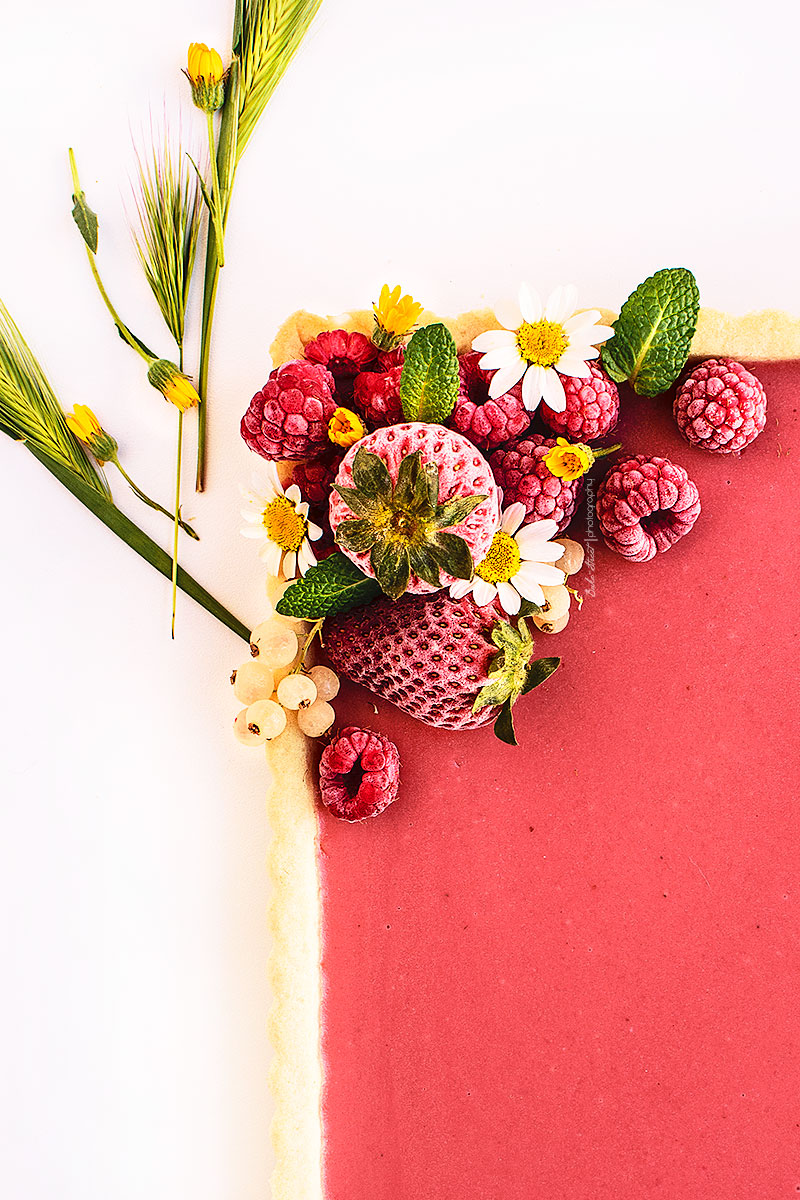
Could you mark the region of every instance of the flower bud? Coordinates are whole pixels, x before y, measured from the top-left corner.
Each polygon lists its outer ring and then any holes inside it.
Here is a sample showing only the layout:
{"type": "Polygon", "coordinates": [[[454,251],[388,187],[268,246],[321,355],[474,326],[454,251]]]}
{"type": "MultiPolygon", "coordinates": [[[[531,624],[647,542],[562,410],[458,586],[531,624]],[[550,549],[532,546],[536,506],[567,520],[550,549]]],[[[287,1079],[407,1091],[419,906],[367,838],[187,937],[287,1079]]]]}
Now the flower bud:
{"type": "Polygon", "coordinates": [[[342,447],[349,447],[366,435],[366,427],[358,414],[344,407],[337,407],[328,423],[328,436],[331,442],[342,447]]]}
{"type": "Polygon", "coordinates": [[[423,310],[423,305],[415,301],[411,295],[401,295],[402,288],[398,285],[390,291],[388,284],[383,284],[378,302],[373,304],[374,324],[372,342],[380,350],[389,351],[402,344],[406,337],[414,328],[423,310]]]}
{"type": "Polygon", "coordinates": [[[182,373],[178,367],[169,360],[160,359],[153,362],[147,373],[148,380],[152,386],[163,394],[166,399],[177,407],[181,412],[185,412],[199,402],[199,396],[189,377],[182,373]]]}
{"type": "Polygon", "coordinates": [[[193,101],[196,106],[207,113],[213,113],[223,106],[225,94],[225,72],[221,58],[218,52],[202,43],[193,43],[189,45],[187,69],[185,73],[191,84],[193,101]]]}
{"type": "Polygon", "coordinates": [[[74,411],[65,415],[68,427],[75,437],[87,446],[100,465],[115,459],[118,451],[118,444],[114,438],[103,429],[97,417],[89,407],[84,405],[76,405],[74,411]]]}

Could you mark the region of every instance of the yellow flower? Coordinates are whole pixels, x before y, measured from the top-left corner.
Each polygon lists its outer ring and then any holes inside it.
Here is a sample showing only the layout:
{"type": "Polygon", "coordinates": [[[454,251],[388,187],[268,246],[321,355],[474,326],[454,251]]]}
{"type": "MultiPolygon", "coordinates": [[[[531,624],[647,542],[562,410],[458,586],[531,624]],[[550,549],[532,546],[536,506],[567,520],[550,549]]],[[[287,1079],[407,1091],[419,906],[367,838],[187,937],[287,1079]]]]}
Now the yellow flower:
{"type": "Polygon", "coordinates": [[[204,43],[191,43],[188,50],[188,68],[185,72],[192,86],[193,101],[197,107],[209,113],[213,113],[221,107],[224,101],[224,93],[225,71],[222,60],[218,52],[204,43]]]}
{"type": "Polygon", "coordinates": [[[153,362],[148,371],[148,380],[155,389],[160,391],[168,401],[175,405],[181,412],[185,412],[199,402],[199,396],[190,379],[173,363],[165,359],[160,359],[153,362]]]}
{"type": "Polygon", "coordinates": [[[571,444],[566,439],[559,437],[556,445],[549,451],[544,460],[545,465],[552,474],[567,481],[575,480],[586,473],[592,466],[595,456],[589,446],[581,443],[571,444]]]}
{"type": "Polygon", "coordinates": [[[349,447],[365,436],[366,430],[364,423],[356,413],[344,407],[337,407],[328,424],[328,437],[334,443],[343,447],[349,447]]]}
{"type": "Polygon", "coordinates": [[[88,446],[94,456],[101,465],[106,462],[116,460],[118,445],[114,438],[103,429],[97,417],[89,407],[84,405],[76,405],[73,412],[64,415],[69,429],[76,438],[88,446]]]}
{"type": "Polygon", "coordinates": [[[373,305],[375,320],[375,328],[372,339],[374,344],[381,350],[390,350],[399,345],[415,326],[423,310],[423,305],[415,301],[411,295],[401,295],[401,287],[398,285],[390,291],[388,284],[383,284],[378,303],[373,305]]]}

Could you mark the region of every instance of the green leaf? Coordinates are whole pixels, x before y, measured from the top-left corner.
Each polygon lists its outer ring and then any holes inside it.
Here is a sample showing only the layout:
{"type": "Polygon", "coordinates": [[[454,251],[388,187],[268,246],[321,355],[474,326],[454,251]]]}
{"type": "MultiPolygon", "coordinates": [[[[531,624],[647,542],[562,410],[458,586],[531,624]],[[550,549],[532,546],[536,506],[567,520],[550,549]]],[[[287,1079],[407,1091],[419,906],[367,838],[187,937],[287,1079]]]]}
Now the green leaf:
{"type": "Polygon", "coordinates": [[[442,323],[421,327],[411,338],[406,349],[400,385],[400,396],[404,415],[407,420],[443,424],[453,410],[458,393],[459,377],[457,352],[453,337],[442,323]]]}
{"type": "Polygon", "coordinates": [[[471,553],[465,540],[457,535],[441,531],[434,534],[429,547],[437,562],[446,573],[456,578],[468,580],[472,578],[474,569],[471,553]]]}
{"type": "Polygon", "coordinates": [[[73,195],[73,203],[72,216],[86,244],[93,254],[97,254],[99,229],[97,216],[88,206],[84,192],[80,190],[73,195]]]}
{"type": "Polygon", "coordinates": [[[377,581],[364,575],[353,562],[342,553],[335,553],[309,569],[306,574],[289,587],[277,605],[278,614],[313,621],[366,604],[381,593],[377,581]]]}
{"type": "Polygon", "coordinates": [[[508,698],[503,705],[494,724],[494,733],[498,739],[509,745],[514,746],[518,745],[514,727],[512,704],[512,700],[508,698]]]}
{"type": "Polygon", "coordinates": [[[355,486],[366,499],[372,499],[388,503],[392,494],[392,481],[385,463],[378,455],[368,451],[362,447],[357,451],[353,461],[352,472],[355,486]]]}
{"type": "Polygon", "coordinates": [[[375,527],[367,518],[355,520],[348,520],[341,523],[338,527],[335,535],[336,541],[346,549],[356,553],[364,553],[373,547],[378,537],[375,527]]]}
{"type": "Polygon", "coordinates": [[[522,696],[528,693],[533,689],[538,686],[553,674],[560,664],[560,657],[549,657],[536,660],[529,665],[527,669],[525,682],[521,691],[522,696]]]}
{"type": "Polygon", "coordinates": [[[398,599],[407,589],[411,573],[409,547],[395,541],[378,542],[371,550],[370,562],[382,591],[392,599],[398,599]]]}
{"type": "MultiPolygon", "coordinates": [[[[71,470],[28,442],[28,447],[35,457],[93,513],[113,532],[124,541],[147,562],[171,581],[173,567],[172,558],[111,502],[71,470]]],[[[195,580],[179,567],[177,573],[177,586],[204,608],[211,615],[243,639],[249,642],[249,629],[222,605],[195,580]]]]}
{"type": "Polygon", "coordinates": [[[469,496],[458,497],[438,506],[435,517],[435,524],[438,529],[461,524],[468,515],[486,499],[486,495],[477,494],[469,496]]]}
{"type": "Polygon", "coordinates": [[[604,347],[602,353],[603,366],[615,382],[629,381],[637,395],[654,396],[667,390],[675,381],[686,363],[697,324],[699,309],[699,291],[693,274],[685,267],[659,270],[637,288],[625,303],[614,326],[614,336],[604,347]]]}

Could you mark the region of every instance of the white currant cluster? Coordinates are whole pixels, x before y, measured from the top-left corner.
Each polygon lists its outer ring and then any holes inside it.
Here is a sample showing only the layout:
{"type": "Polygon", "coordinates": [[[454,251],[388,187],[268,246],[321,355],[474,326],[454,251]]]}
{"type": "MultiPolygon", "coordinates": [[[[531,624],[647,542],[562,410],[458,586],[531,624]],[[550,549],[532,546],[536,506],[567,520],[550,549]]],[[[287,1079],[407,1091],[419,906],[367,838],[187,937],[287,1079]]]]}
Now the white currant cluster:
{"type": "MultiPolygon", "coordinates": [[[[557,633],[564,629],[568,622],[571,602],[574,591],[565,584],[557,585],[541,585],[544,593],[546,602],[540,613],[533,614],[531,619],[539,630],[546,633],[557,633]]],[[[575,574],[581,569],[584,559],[584,548],[578,543],[568,538],[553,539],[564,546],[564,555],[553,565],[569,576],[575,574]]]]}
{"type": "Polygon", "coordinates": [[[289,625],[276,618],[270,618],[257,626],[252,632],[250,642],[252,658],[233,671],[231,678],[235,696],[245,706],[234,719],[234,734],[242,744],[251,746],[263,744],[280,736],[287,726],[287,711],[295,712],[298,726],[309,737],[321,737],[332,725],[336,716],[330,702],[339,692],[339,677],[329,667],[318,665],[305,672],[301,664],[293,669],[300,650],[297,634],[289,625]]]}

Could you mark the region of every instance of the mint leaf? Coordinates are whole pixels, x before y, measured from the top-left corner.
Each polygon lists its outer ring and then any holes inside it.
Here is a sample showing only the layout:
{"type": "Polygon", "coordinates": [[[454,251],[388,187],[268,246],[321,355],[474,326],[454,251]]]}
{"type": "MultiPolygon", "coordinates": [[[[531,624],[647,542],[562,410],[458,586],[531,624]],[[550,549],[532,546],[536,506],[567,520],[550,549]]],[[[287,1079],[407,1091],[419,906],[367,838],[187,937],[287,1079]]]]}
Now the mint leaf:
{"type": "Polygon", "coordinates": [[[412,337],[406,348],[400,386],[400,396],[404,415],[407,420],[442,424],[453,411],[458,393],[459,377],[457,352],[453,337],[443,324],[437,323],[420,328],[412,337]]]}
{"type": "Polygon", "coordinates": [[[665,391],[674,383],[687,361],[699,314],[699,291],[693,274],[685,267],[659,270],[638,287],[625,303],[614,326],[614,337],[605,344],[602,353],[603,366],[615,382],[629,381],[635,392],[640,395],[655,396],[665,391]]]}
{"type": "Polygon", "coordinates": [[[288,588],[277,605],[277,612],[286,616],[313,621],[366,604],[381,593],[377,581],[364,575],[352,561],[343,554],[335,553],[312,567],[300,578],[288,588]]]}

